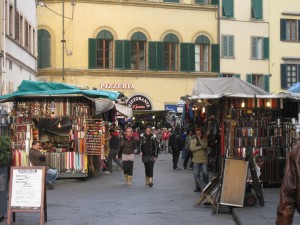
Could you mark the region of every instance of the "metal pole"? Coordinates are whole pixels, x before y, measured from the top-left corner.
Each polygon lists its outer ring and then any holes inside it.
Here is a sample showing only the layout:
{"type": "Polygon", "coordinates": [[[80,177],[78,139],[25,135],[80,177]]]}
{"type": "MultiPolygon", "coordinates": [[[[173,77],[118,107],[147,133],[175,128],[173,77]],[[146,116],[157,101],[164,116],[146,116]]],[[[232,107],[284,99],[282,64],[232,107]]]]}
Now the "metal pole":
{"type": "Polygon", "coordinates": [[[64,80],[64,72],[65,74],[64,67],[64,52],[65,46],[64,31],[64,0],[62,0],[62,41],[61,39],[62,45],[62,80],[64,80]]]}

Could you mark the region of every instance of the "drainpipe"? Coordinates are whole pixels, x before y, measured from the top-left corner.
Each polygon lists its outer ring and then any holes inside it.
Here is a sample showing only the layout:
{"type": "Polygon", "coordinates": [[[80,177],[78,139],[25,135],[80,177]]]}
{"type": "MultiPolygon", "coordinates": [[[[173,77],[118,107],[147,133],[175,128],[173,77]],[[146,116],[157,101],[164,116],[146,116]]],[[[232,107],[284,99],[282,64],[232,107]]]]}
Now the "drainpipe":
{"type": "Polygon", "coordinates": [[[7,9],[6,8],[5,1],[0,1],[3,3],[2,8],[2,28],[3,33],[2,38],[2,49],[3,53],[2,58],[3,59],[2,63],[1,77],[0,82],[1,80],[0,89],[0,95],[2,95],[5,90],[5,82],[6,64],[6,25],[8,18],[6,18],[7,14],[5,13],[7,9]]]}
{"type": "Polygon", "coordinates": [[[220,67],[219,65],[220,69],[220,74],[221,72],[221,53],[220,38],[220,34],[221,36],[220,31],[220,8],[221,0],[219,0],[218,8],[218,12],[217,14],[218,18],[217,37],[217,42],[219,45],[219,53],[220,63],[219,61],[220,67]]]}

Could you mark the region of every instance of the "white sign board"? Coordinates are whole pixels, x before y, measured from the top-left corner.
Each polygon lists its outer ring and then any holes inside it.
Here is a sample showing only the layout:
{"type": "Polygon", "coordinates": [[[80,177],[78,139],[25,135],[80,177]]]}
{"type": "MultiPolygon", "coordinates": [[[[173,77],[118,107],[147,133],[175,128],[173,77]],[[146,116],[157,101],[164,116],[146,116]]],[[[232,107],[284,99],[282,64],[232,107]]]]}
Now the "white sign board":
{"type": "Polygon", "coordinates": [[[12,181],[11,204],[12,208],[16,207],[25,208],[29,207],[32,208],[37,208],[41,207],[42,195],[43,169],[33,169],[27,168],[29,169],[14,169],[12,175],[12,181]]]}

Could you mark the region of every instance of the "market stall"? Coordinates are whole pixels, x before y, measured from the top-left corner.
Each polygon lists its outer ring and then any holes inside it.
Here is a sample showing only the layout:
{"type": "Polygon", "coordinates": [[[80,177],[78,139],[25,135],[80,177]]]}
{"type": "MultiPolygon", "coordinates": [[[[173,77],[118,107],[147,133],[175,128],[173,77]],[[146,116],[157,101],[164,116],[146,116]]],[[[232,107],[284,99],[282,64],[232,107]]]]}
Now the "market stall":
{"type": "Polygon", "coordinates": [[[17,92],[0,97],[0,102],[13,102],[13,108],[10,115],[10,134],[13,145],[13,165],[18,166],[27,166],[31,163],[28,160],[28,152],[34,139],[41,142],[44,154],[49,165],[59,170],[59,177],[64,178],[82,178],[98,173],[101,160],[105,158],[109,152],[108,137],[109,121],[114,122],[115,112],[115,107],[114,100],[118,97],[118,93],[114,92],[93,90],[82,90],[72,86],[60,83],[41,82],[23,81],[19,87],[17,92]]]}
{"type": "MultiPolygon", "coordinates": [[[[186,96],[182,99],[186,102],[182,115],[185,128],[201,128],[204,132],[209,143],[209,162],[217,174],[223,177],[224,173],[225,161],[228,159],[235,159],[247,161],[250,157],[254,159],[254,168],[257,172],[260,182],[267,184],[280,184],[282,179],[285,163],[286,155],[291,149],[295,140],[295,124],[293,119],[298,113],[298,100],[285,97],[281,95],[272,95],[252,85],[237,78],[197,78],[191,97],[186,96]]],[[[235,172],[231,170],[232,177],[231,184],[235,179],[235,172]]]]}

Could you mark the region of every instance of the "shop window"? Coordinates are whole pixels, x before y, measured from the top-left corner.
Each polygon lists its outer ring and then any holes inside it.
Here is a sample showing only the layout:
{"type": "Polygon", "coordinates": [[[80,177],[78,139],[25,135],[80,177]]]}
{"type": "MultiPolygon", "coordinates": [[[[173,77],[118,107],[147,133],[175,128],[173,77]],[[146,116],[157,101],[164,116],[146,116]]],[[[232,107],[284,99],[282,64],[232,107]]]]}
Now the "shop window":
{"type": "Polygon", "coordinates": [[[222,16],[228,18],[233,18],[234,16],[234,0],[222,0],[222,16]]]}
{"type": "Polygon", "coordinates": [[[146,36],[142,33],[141,32],[137,32],[133,34],[131,38],[131,69],[134,70],[145,70],[146,68],[146,46],[147,40],[146,36]]]}
{"type": "Polygon", "coordinates": [[[258,87],[261,89],[265,90],[265,91],[269,92],[269,75],[253,74],[247,74],[246,78],[248,83],[249,83],[258,87]]]}
{"type": "Polygon", "coordinates": [[[222,57],[227,58],[234,58],[234,36],[230,35],[222,35],[222,57]]]}
{"type": "Polygon", "coordinates": [[[251,18],[254,19],[263,19],[263,0],[251,0],[251,18]]]}
{"type": "Polygon", "coordinates": [[[251,58],[254,59],[268,59],[269,57],[269,38],[257,37],[252,37],[251,40],[251,58]]]}
{"type": "Polygon", "coordinates": [[[169,71],[177,71],[178,69],[178,46],[179,40],[176,35],[172,34],[168,34],[164,39],[164,70],[169,71]]]}
{"type": "Polygon", "coordinates": [[[300,20],[297,21],[296,19],[281,19],[280,22],[280,37],[282,41],[287,41],[296,42],[297,40],[300,41],[300,20]]]}
{"type": "Polygon", "coordinates": [[[51,60],[50,62],[51,56],[51,37],[48,31],[44,29],[40,29],[39,31],[38,29],[38,69],[49,68],[51,64],[51,60]]]}

